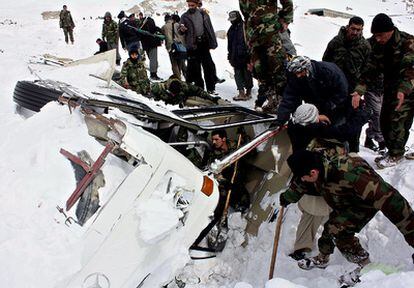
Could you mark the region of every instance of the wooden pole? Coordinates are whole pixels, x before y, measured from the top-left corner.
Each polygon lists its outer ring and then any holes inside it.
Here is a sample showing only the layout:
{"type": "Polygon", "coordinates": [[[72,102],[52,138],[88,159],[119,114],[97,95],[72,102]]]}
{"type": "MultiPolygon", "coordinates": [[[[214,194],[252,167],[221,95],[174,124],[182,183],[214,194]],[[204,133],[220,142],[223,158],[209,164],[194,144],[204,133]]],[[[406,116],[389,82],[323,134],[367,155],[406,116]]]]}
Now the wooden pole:
{"type": "Polygon", "coordinates": [[[284,207],[282,206],[281,205],[278,214],[279,214],[277,220],[276,224],[276,228],[274,236],[273,250],[272,255],[269,273],[269,280],[273,279],[274,270],[275,266],[277,253],[280,235],[282,222],[284,211],[284,207]]]}

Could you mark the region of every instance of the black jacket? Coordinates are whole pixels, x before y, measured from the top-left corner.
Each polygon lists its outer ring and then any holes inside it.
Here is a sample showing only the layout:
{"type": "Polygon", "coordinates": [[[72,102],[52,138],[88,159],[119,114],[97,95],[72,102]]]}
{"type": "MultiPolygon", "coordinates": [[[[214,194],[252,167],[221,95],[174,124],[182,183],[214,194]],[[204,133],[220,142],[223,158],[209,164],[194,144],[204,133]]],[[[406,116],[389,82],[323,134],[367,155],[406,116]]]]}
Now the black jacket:
{"type": "Polygon", "coordinates": [[[120,20],[119,25],[119,32],[120,40],[121,44],[124,49],[128,46],[129,43],[138,42],[142,39],[141,38],[138,32],[133,28],[129,27],[130,26],[137,28],[139,28],[137,24],[137,21],[132,21],[128,18],[124,18],[120,20]]]}
{"type": "MultiPolygon", "coordinates": [[[[152,36],[146,35],[142,35],[141,38],[141,42],[144,50],[148,51],[149,50],[156,47],[161,45],[161,41],[157,38],[152,36]]],[[[148,17],[144,19],[144,24],[141,29],[149,32],[153,34],[157,32],[163,33],[162,32],[162,30],[158,27],[156,26],[155,21],[150,17],[148,17]]]]}
{"type": "Polygon", "coordinates": [[[312,60],[312,68],[309,77],[301,78],[297,78],[294,74],[290,73],[288,75],[287,85],[284,91],[282,99],[277,112],[278,124],[283,124],[288,120],[290,116],[303,101],[313,104],[318,108],[320,114],[328,116],[333,125],[341,125],[345,120],[345,116],[352,110],[351,102],[351,98],[348,94],[348,83],[344,74],[335,64],[327,62],[319,62],[312,60]]]}
{"type": "Polygon", "coordinates": [[[237,69],[241,69],[246,68],[246,66],[249,61],[249,57],[244,37],[244,24],[241,20],[236,23],[232,24],[227,33],[228,41],[228,59],[230,63],[233,67],[237,69]]]}
{"type": "Polygon", "coordinates": [[[99,51],[97,51],[94,55],[102,53],[108,51],[108,46],[107,42],[102,40],[99,44],[99,51]]]}

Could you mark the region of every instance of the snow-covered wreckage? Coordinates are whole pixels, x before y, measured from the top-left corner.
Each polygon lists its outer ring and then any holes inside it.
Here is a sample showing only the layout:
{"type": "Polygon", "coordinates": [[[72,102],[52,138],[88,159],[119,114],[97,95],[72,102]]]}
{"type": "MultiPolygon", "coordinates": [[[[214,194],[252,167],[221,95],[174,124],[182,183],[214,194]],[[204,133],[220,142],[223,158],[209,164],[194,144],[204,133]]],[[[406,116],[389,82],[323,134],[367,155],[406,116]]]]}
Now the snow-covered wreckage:
{"type": "MultiPolygon", "coordinates": [[[[285,161],[290,152],[290,143],[283,127],[268,127],[276,118],[236,105],[210,106],[181,109],[151,100],[124,89],[111,81],[114,61],[113,55],[108,54],[109,60],[101,56],[76,63],[67,67],[42,71],[37,68],[31,68],[38,79],[24,82],[28,90],[22,89],[21,81],[16,86],[14,97],[16,104],[35,111],[41,110],[41,106],[52,100],[56,100],[68,106],[68,113],[82,113],[89,134],[102,144],[102,154],[96,159],[92,159],[86,151],[77,151],[76,155],[62,147],[61,153],[72,162],[77,182],[75,191],[69,196],[65,207],[57,206],[67,226],[82,225],[84,229],[82,238],[83,252],[80,271],[59,282],[56,287],[161,287],[173,279],[177,269],[184,266],[189,259],[188,250],[202,230],[206,227],[217,205],[219,197],[218,181],[214,178],[225,168],[241,160],[247,172],[244,186],[250,195],[251,205],[245,216],[247,220],[246,233],[256,235],[260,224],[274,216],[276,199],[274,195],[286,186],[290,173],[285,161]],[[210,149],[209,136],[215,129],[224,129],[230,139],[236,140],[242,132],[246,140],[238,149],[207,167],[197,167],[183,155],[189,149],[195,149],[202,155],[210,149]],[[99,188],[104,185],[105,177],[100,169],[109,153],[121,159],[130,167],[130,172],[110,196],[100,200],[99,188]],[[43,99],[53,91],[55,95],[40,105],[39,99],[43,99]],[[177,136],[183,129],[188,134],[185,140],[177,136]]],[[[200,104],[199,99],[193,99],[193,103],[200,104]]]]}

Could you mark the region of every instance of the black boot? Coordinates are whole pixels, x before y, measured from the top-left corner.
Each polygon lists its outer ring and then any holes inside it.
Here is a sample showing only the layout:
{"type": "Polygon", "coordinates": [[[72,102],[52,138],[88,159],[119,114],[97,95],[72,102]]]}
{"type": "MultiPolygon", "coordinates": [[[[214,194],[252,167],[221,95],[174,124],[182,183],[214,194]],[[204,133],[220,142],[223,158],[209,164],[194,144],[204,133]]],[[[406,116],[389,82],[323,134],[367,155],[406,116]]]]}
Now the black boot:
{"type": "Polygon", "coordinates": [[[368,137],[367,136],[364,144],[364,148],[365,147],[369,149],[374,151],[378,151],[378,146],[374,143],[372,139],[368,137]]]}
{"type": "Polygon", "coordinates": [[[153,80],[164,80],[162,78],[158,77],[157,73],[155,72],[151,72],[150,74],[150,78],[153,80]]]}
{"type": "Polygon", "coordinates": [[[378,149],[379,151],[383,151],[387,148],[386,147],[385,141],[380,141],[382,142],[378,142],[378,149]]]}

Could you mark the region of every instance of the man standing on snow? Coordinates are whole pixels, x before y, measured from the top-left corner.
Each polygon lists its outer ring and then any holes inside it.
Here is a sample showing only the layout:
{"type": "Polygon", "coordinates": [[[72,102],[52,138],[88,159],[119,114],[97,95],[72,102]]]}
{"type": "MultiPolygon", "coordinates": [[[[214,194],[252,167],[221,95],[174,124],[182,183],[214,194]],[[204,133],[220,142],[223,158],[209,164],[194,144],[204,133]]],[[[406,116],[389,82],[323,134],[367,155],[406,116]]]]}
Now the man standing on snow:
{"type": "Polygon", "coordinates": [[[102,38],[108,45],[108,50],[116,49],[116,65],[120,65],[121,57],[119,53],[118,46],[119,35],[118,26],[116,22],[112,19],[112,16],[110,12],[106,12],[104,16],[104,21],[102,27],[102,38]]]}
{"type": "Polygon", "coordinates": [[[251,99],[251,92],[253,85],[252,76],[247,66],[250,61],[244,36],[244,23],[239,12],[237,11],[230,11],[228,20],[232,23],[227,33],[228,43],[228,59],[230,63],[234,69],[234,74],[237,87],[239,92],[237,96],[233,97],[233,100],[240,101],[245,101],[251,99]]]}
{"type": "MultiPolygon", "coordinates": [[[[381,130],[383,134],[386,146],[388,150],[386,154],[375,159],[379,168],[391,167],[397,165],[403,158],[405,151],[405,145],[409,136],[409,131],[413,123],[414,111],[414,37],[407,33],[398,30],[394,25],[390,17],[385,14],[381,13],[374,17],[371,27],[371,31],[375,40],[372,46],[372,50],[367,65],[353,94],[352,103],[354,107],[358,107],[361,96],[365,94],[368,84],[377,78],[381,72],[384,76],[384,92],[383,103],[380,118],[381,130]]],[[[410,153],[406,155],[406,159],[414,159],[414,153],[410,153]]]]}
{"type": "Polygon", "coordinates": [[[324,226],[324,230],[318,242],[319,252],[317,256],[303,259],[297,263],[301,269],[324,268],[328,265],[329,257],[334,251],[335,245],[348,261],[355,263],[362,267],[370,263],[369,254],[361,245],[355,234],[360,232],[369,221],[380,211],[395,225],[404,236],[405,240],[410,246],[414,248],[414,212],[405,198],[394,188],[382,179],[366,161],[359,157],[353,157],[331,153],[330,149],[316,149],[312,151],[303,150],[295,152],[286,160],[294,175],[289,187],[280,197],[280,204],[284,206],[299,201],[303,195],[309,193],[306,184],[313,184],[314,188],[311,190],[324,198],[326,202],[333,210],[324,226]]]}
{"type": "Polygon", "coordinates": [[[198,9],[198,0],[187,0],[188,10],[181,16],[180,27],[180,33],[184,36],[185,40],[184,44],[187,50],[187,76],[186,81],[189,83],[193,83],[203,89],[204,89],[204,83],[201,71],[201,66],[203,66],[204,75],[207,91],[210,94],[215,94],[216,77],[215,73],[215,69],[212,65],[210,50],[217,48],[217,42],[216,37],[209,15],[202,10],[198,9]]]}
{"type": "Polygon", "coordinates": [[[60,12],[59,18],[60,28],[62,28],[64,32],[65,40],[65,41],[68,45],[69,41],[69,37],[71,42],[74,45],[74,41],[73,30],[75,26],[74,22],[71,15],[70,11],[68,10],[66,5],[63,5],[63,9],[60,12]]]}
{"type": "Polygon", "coordinates": [[[261,107],[266,100],[270,101],[266,110],[273,110],[277,107],[281,97],[286,80],[284,66],[283,64],[286,59],[286,54],[282,44],[279,32],[287,30],[289,24],[293,19],[293,4],[292,0],[280,0],[282,8],[279,12],[277,8],[277,1],[257,0],[253,1],[247,0],[239,0],[240,8],[246,22],[245,29],[247,44],[251,58],[250,64],[254,76],[259,82],[258,98],[256,102],[256,107],[261,107]]]}
{"type": "MultiPolygon", "coordinates": [[[[341,27],[338,35],[329,42],[322,59],[323,61],[335,63],[344,73],[348,81],[348,85],[349,93],[353,92],[356,85],[360,77],[362,69],[365,67],[370,51],[370,46],[367,40],[362,35],[364,24],[363,19],[357,16],[353,16],[349,21],[348,25],[345,27],[341,27]]],[[[350,139],[351,150],[355,152],[359,152],[359,133],[355,135],[354,139],[350,139]]]]}
{"type": "MultiPolygon", "coordinates": [[[[150,77],[153,80],[163,80],[157,75],[158,63],[158,49],[157,51],[158,46],[161,46],[161,40],[157,37],[143,34],[141,37],[142,46],[147,55],[149,59],[150,77]]],[[[157,27],[154,20],[153,20],[148,13],[144,18],[139,21],[142,21],[139,28],[152,34],[162,33],[161,28],[157,27]]]]}

